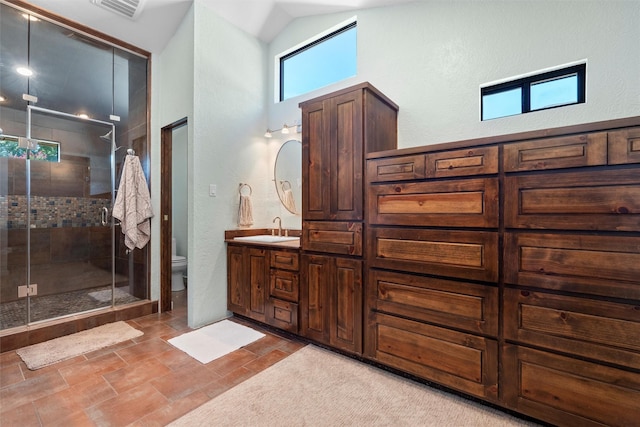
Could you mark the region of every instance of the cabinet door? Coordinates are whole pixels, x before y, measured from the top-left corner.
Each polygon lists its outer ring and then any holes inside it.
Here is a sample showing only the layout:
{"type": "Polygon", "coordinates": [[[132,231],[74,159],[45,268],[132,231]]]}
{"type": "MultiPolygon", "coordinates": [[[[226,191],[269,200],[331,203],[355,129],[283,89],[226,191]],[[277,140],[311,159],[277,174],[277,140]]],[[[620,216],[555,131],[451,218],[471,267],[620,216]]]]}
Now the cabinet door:
{"type": "Polygon", "coordinates": [[[302,112],[303,131],[302,138],[302,157],[303,209],[302,215],[304,219],[326,219],[329,215],[330,184],[329,179],[330,175],[329,142],[329,125],[328,114],[325,110],[325,104],[322,100],[305,105],[302,112]]]}
{"type": "Polygon", "coordinates": [[[331,257],[321,256],[304,255],[302,258],[302,285],[300,289],[300,331],[302,335],[311,339],[324,343],[328,343],[329,308],[329,292],[328,285],[332,276],[332,270],[331,257]]]}
{"type": "Polygon", "coordinates": [[[246,285],[249,290],[248,310],[247,315],[256,320],[265,322],[265,307],[267,296],[267,291],[269,288],[269,262],[268,251],[264,249],[248,248],[248,273],[249,283],[246,285]]]}
{"type": "Polygon", "coordinates": [[[329,145],[331,159],[330,178],[330,219],[343,220],[363,220],[363,146],[362,119],[363,114],[362,101],[362,95],[360,91],[354,91],[332,98],[327,101],[329,105],[328,109],[330,128],[329,140],[323,142],[329,145]]]}
{"type": "Polygon", "coordinates": [[[227,294],[227,309],[235,313],[246,315],[247,307],[247,300],[246,273],[243,248],[239,246],[233,246],[229,245],[227,248],[227,281],[228,285],[227,294]]]}
{"type": "Polygon", "coordinates": [[[334,278],[332,278],[330,300],[330,345],[345,350],[358,353],[362,353],[362,261],[353,259],[335,258],[334,278]]]}

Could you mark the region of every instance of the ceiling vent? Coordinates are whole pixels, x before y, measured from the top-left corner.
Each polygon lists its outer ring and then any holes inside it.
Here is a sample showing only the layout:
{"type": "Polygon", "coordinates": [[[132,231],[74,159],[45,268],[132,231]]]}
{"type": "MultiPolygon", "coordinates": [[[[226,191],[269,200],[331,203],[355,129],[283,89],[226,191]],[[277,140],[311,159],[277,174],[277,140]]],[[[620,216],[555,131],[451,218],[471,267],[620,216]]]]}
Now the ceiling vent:
{"type": "Polygon", "coordinates": [[[135,21],[141,13],[146,0],[90,0],[93,4],[117,14],[128,18],[135,21]]]}

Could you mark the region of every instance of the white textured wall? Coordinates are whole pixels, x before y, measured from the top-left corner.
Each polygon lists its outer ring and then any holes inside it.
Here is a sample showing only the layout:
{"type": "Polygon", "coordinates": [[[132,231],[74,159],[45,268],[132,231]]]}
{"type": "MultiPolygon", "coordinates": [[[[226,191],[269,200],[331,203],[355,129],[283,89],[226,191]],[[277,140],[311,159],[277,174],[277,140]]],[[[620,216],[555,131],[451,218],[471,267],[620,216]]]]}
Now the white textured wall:
{"type": "Polygon", "coordinates": [[[194,100],[192,160],[191,167],[193,179],[190,187],[189,254],[189,275],[188,314],[190,326],[201,326],[226,316],[226,248],[224,242],[224,230],[236,227],[240,182],[251,184],[252,189],[255,226],[266,225],[271,215],[267,196],[270,187],[269,174],[270,160],[268,143],[262,136],[266,125],[265,100],[266,93],[265,46],[256,39],[233,26],[217,15],[200,1],[194,1],[194,100]],[[217,184],[217,197],[209,197],[209,184],[217,184]]]}
{"type": "MultiPolygon", "coordinates": [[[[194,75],[193,69],[194,59],[194,14],[192,6],[175,34],[161,54],[152,56],[151,62],[152,70],[151,89],[152,87],[151,103],[151,197],[155,216],[152,220],[151,259],[151,299],[159,299],[160,293],[160,208],[161,157],[162,149],[160,142],[161,128],[187,116],[188,124],[187,134],[189,147],[193,145],[194,75]]],[[[187,180],[191,180],[192,175],[188,174],[187,180]]],[[[193,154],[189,153],[190,160],[193,154]]]]}
{"type": "MultiPolygon", "coordinates": [[[[597,1],[425,1],[358,11],[358,75],[342,83],[278,104],[273,104],[273,87],[270,94],[269,120],[276,123],[299,112],[297,104],[302,100],[362,81],[369,81],[399,105],[399,147],[408,147],[633,116],[640,113],[640,3],[636,1],[601,0],[597,1]],[[479,86],[484,83],[568,63],[587,58],[587,103],[483,122],[479,121],[479,86]]],[[[273,56],[350,17],[353,12],[296,19],[269,45],[269,82],[273,86],[273,56]]]]}

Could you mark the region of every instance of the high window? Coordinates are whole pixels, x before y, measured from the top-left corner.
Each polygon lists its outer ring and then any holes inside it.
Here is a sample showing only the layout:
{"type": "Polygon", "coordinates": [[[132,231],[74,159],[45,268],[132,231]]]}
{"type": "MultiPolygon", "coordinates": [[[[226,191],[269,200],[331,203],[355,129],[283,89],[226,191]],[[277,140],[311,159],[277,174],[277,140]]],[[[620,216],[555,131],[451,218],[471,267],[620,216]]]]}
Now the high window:
{"type": "Polygon", "coordinates": [[[487,86],[481,88],[481,120],[485,120],[527,113],[540,110],[576,104],[585,103],[586,71],[585,63],[532,75],[515,80],[487,86]]]}
{"type": "Polygon", "coordinates": [[[354,18],[331,29],[276,57],[279,64],[279,101],[283,101],[356,75],[357,51],[357,24],[354,18]]]}

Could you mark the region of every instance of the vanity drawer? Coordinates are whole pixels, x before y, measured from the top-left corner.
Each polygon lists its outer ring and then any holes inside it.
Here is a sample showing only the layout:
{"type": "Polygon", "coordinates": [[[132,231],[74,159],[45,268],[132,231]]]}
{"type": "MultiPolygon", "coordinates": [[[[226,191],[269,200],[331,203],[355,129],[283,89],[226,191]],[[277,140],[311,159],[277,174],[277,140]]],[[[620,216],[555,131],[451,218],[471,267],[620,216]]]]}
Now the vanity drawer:
{"type": "Polygon", "coordinates": [[[498,278],[498,233],[494,232],[446,230],[375,228],[370,228],[368,234],[368,260],[371,266],[380,268],[491,282],[496,282],[498,278]]]}
{"type": "Polygon", "coordinates": [[[284,269],[284,270],[299,271],[299,253],[295,252],[280,251],[274,250],[270,250],[270,264],[271,268],[284,269]]]}
{"type": "Polygon", "coordinates": [[[504,145],[504,172],[511,172],[591,166],[607,165],[607,132],[602,132],[536,140],[509,144],[504,145]]]}
{"type": "Polygon", "coordinates": [[[293,333],[298,333],[298,304],[287,301],[285,301],[275,298],[269,298],[267,301],[267,306],[266,321],[268,324],[293,333]]]}
{"type": "Polygon", "coordinates": [[[608,145],[609,155],[608,164],[621,164],[640,163],[640,127],[632,128],[608,133],[609,142],[608,145]]]}
{"type": "Polygon", "coordinates": [[[555,425],[568,426],[638,426],[638,402],[640,402],[640,373],[616,368],[515,345],[504,345],[503,350],[501,384],[501,391],[506,404],[511,408],[555,425]]]}
{"type": "Polygon", "coordinates": [[[521,176],[506,176],[505,181],[505,226],[511,228],[594,230],[625,231],[640,231],[640,169],[541,174],[521,176]]]}
{"type": "Polygon", "coordinates": [[[522,290],[504,289],[504,331],[506,339],[520,342],[628,367],[635,368],[640,366],[640,305],[625,304],[522,290]]]}
{"type": "Polygon", "coordinates": [[[498,291],[496,287],[416,275],[392,272],[373,269],[369,273],[370,293],[374,299],[371,303],[373,310],[465,330],[474,333],[496,336],[498,332],[498,291]]]}
{"type": "Polygon", "coordinates": [[[389,158],[374,159],[367,162],[367,178],[369,182],[375,182],[396,181],[422,179],[426,178],[425,165],[425,155],[413,155],[411,156],[405,156],[389,158]]]}
{"type": "Polygon", "coordinates": [[[613,237],[606,236],[555,234],[505,233],[504,259],[505,263],[505,282],[513,284],[565,291],[599,295],[615,298],[624,298],[640,300],[640,237],[618,236],[613,237]]]}
{"type": "Polygon", "coordinates": [[[479,147],[426,154],[426,169],[427,177],[432,178],[440,178],[462,176],[467,176],[489,174],[498,174],[498,146],[491,146],[489,147],[479,147]]]}
{"type": "Polygon", "coordinates": [[[497,178],[454,180],[372,185],[368,188],[368,219],[370,223],[375,224],[452,227],[474,227],[497,228],[499,218],[498,207],[499,186],[497,178]]]}
{"type": "Polygon", "coordinates": [[[299,273],[286,270],[280,270],[272,269],[270,273],[270,284],[269,295],[274,297],[293,302],[298,302],[299,294],[299,273]]]}
{"type": "Polygon", "coordinates": [[[472,395],[493,400],[497,399],[497,371],[498,359],[497,342],[494,340],[376,312],[374,329],[373,356],[376,361],[420,377],[472,395]]]}
{"type": "Polygon", "coordinates": [[[303,250],[350,255],[362,255],[362,236],[363,224],[360,222],[340,222],[318,221],[307,221],[303,223],[302,242],[303,250]]]}

